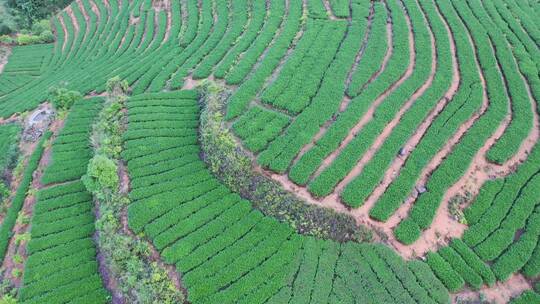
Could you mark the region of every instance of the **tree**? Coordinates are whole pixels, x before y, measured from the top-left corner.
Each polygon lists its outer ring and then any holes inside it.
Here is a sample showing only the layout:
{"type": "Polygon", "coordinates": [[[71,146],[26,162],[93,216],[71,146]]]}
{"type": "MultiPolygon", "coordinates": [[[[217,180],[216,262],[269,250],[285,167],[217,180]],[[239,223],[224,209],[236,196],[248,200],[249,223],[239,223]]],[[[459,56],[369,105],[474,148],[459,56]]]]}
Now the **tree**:
{"type": "Polygon", "coordinates": [[[63,87],[53,87],[49,89],[49,99],[53,105],[56,110],[65,111],[69,110],[74,103],[82,98],[81,92],[75,91],[71,91],[63,87]]]}

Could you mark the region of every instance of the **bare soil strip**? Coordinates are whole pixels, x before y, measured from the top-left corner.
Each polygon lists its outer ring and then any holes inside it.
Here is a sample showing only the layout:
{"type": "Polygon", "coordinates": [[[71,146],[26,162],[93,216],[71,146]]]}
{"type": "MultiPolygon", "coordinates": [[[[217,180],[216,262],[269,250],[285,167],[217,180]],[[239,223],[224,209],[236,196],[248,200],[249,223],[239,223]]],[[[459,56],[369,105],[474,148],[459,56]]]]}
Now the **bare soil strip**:
{"type": "Polygon", "coordinates": [[[62,52],[64,52],[66,47],[67,42],[70,37],[68,37],[68,34],[65,23],[64,24],[64,19],[62,16],[64,15],[58,15],[58,19],[61,25],[62,29],[64,33],[64,40],[62,46],[62,52]]]}
{"type": "Polygon", "coordinates": [[[364,126],[372,120],[375,112],[379,105],[393,92],[411,76],[414,70],[416,60],[414,36],[409,16],[405,15],[409,32],[409,52],[410,50],[409,65],[405,72],[398,81],[389,86],[386,91],[381,94],[378,98],[373,101],[370,107],[358,122],[349,132],[345,139],[340,143],[339,147],[324,159],[321,165],[312,176],[314,178],[321,174],[339,155],[343,150],[358,134],[362,130],[364,126]]]}
{"type": "MultiPolygon", "coordinates": [[[[306,31],[306,22],[303,22],[301,27],[299,31],[298,31],[293,39],[291,47],[287,51],[285,55],[281,59],[278,65],[269,78],[266,80],[262,90],[258,94],[257,92],[256,100],[260,100],[260,96],[265,90],[267,88],[275,81],[276,81],[285,65],[289,58],[291,57],[295,50],[297,45],[302,38],[306,31]]],[[[307,4],[305,0],[304,0],[302,4],[303,15],[307,13],[307,4]]]]}
{"type": "MultiPolygon", "coordinates": [[[[379,240],[396,249],[397,253],[403,257],[409,259],[424,254],[429,250],[434,248],[445,239],[435,231],[428,231],[422,235],[421,239],[411,246],[404,245],[395,239],[392,229],[408,214],[408,208],[401,208],[385,223],[378,222],[369,218],[367,211],[367,207],[351,210],[342,204],[339,199],[339,192],[335,192],[327,197],[320,199],[316,199],[309,193],[305,187],[301,187],[293,183],[285,176],[266,171],[256,165],[255,168],[259,171],[280,183],[285,189],[294,193],[299,197],[309,203],[324,207],[331,208],[338,212],[346,213],[354,217],[358,223],[372,228],[380,235],[379,240]]],[[[399,85],[409,77],[415,65],[411,64],[406,72],[394,87],[386,91],[384,97],[379,97],[379,103],[399,85]]],[[[444,97],[422,127],[427,128],[428,124],[447,102],[444,97]]],[[[411,63],[415,63],[414,44],[410,23],[408,18],[411,54],[411,63]]],[[[460,80],[453,82],[445,97],[453,96],[460,80]]],[[[458,229],[463,229],[452,220],[452,221],[442,225],[458,229]]],[[[454,67],[457,67],[457,61],[455,57],[455,50],[454,41],[451,40],[454,67]]],[[[417,141],[420,134],[415,134],[414,141],[417,141]]],[[[372,106],[370,110],[372,116],[375,110],[372,106]]],[[[349,134],[350,137],[349,142],[356,136],[349,134]]],[[[453,75],[455,81],[460,75],[453,75]]],[[[415,94],[413,100],[422,94],[415,94]]],[[[454,74],[460,73],[454,70],[454,74]]],[[[436,54],[432,53],[435,59],[436,54]]],[[[432,35],[432,45],[434,42],[432,35]]],[[[363,119],[368,120],[365,116],[363,119]]]]}
{"type": "MultiPolygon", "coordinates": [[[[473,300],[479,300],[480,294],[484,295],[484,299],[490,303],[508,303],[513,298],[518,296],[523,292],[532,288],[530,283],[522,274],[514,274],[509,279],[504,282],[498,281],[493,287],[483,286],[480,290],[474,291],[468,289],[452,295],[452,303],[459,303],[459,300],[464,300],[468,299],[473,300]]],[[[481,302],[473,302],[477,304],[481,302]]]]}
{"type": "MultiPolygon", "coordinates": [[[[296,164],[301,158],[304,154],[311,150],[317,141],[321,139],[335,120],[337,116],[345,111],[349,105],[352,99],[345,94],[340,104],[339,113],[335,115],[330,119],[326,121],[317,133],[312,139],[310,143],[304,145],[297,155],[295,157],[292,163],[292,165],[296,164]]],[[[359,52],[355,58],[355,62],[347,77],[346,84],[346,88],[348,88],[352,79],[353,74],[357,69],[359,63],[362,59],[365,51],[371,30],[374,14],[374,6],[372,5],[370,9],[368,20],[367,29],[364,37],[362,41],[362,45],[359,52]]],[[[387,57],[391,52],[390,47],[387,53],[387,57]]],[[[388,43],[391,45],[391,31],[390,34],[390,39],[388,43]]]]}
{"type": "Polygon", "coordinates": [[[98,8],[94,1],[92,1],[90,0],[89,2],[91,6],[91,8],[93,12],[96,16],[97,17],[97,21],[98,23],[102,21],[102,16],[101,16],[98,8]]]}
{"type": "Polygon", "coordinates": [[[328,0],[322,0],[323,4],[327,12],[328,18],[331,20],[339,20],[343,18],[338,18],[334,13],[328,0]]]}
{"type": "MultiPolygon", "coordinates": [[[[435,43],[433,35],[430,30],[432,54],[431,71],[427,80],[411,97],[401,108],[391,122],[386,125],[383,131],[377,138],[374,143],[363,156],[359,162],[355,166],[339,184],[335,187],[334,192],[339,193],[357,176],[361,173],[366,164],[370,162],[373,157],[379,150],[386,140],[392,133],[394,129],[399,123],[404,114],[412,107],[418,98],[420,98],[431,85],[435,76],[437,63],[437,57],[435,51],[435,43]]],[[[437,106],[436,111],[443,108],[446,104],[447,99],[443,99],[437,106]]],[[[430,125],[431,121],[427,121],[423,132],[430,125]]],[[[418,140],[419,141],[423,133],[419,134],[415,134],[418,140]]],[[[431,114],[435,116],[439,114],[436,112],[431,114]]]]}
{"type": "Polygon", "coordinates": [[[367,22],[367,26],[362,43],[360,50],[356,56],[354,63],[347,76],[346,83],[346,90],[349,87],[352,80],[354,74],[357,70],[359,64],[363,57],[366,48],[368,43],[368,39],[369,39],[371,35],[372,27],[374,16],[374,9],[375,9],[374,5],[371,5],[369,13],[367,22]]]}
{"type": "MultiPolygon", "coordinates": [[[[437,65],[437,59],[435,39],[430,29],[429,32],[431,43],[431,69],[429,77],[422,85],[409,99],[401,108],[393,119],[385,127],[374,143],[367,151],[360,160],[341,182],[338,183],[334,190],[334,193],[338,194],[357,176],[362,172],[363,168],[367,165],[382,146],[386,140],[392,133],[394,129],[399,123],[404,114],[412,107],[418,98],[420,98],[431,85],[435,76],[437,65]]],[[[439,111],[431,114],[433,119],[446,105],[447,100],[443,98],[442,102],[439,102],[435,111],[439,111]]],[[[431,119],[425,122],[423,132],[428,128],[431,123],[431,119]]],[[[420,134],[415,134],[417,138],[413,138],[419,141],[423,133],[420,134]]]]}
{"type": "MultiPolygon", "coordinates": [[[[90,18],[87,11],[86,11],[84,6],[81,1],[82,0],[77,0],[76,2],[79,7],[80,10],[85,20],[86,24],[89,24],[90,22],[90,18]]],[[[86,34],[88,34],[89,30],[90,27],[87,27],[86,34]]]]}
{"type": "Polygon", "coordinates": [[[167,22],[164,38],[161,44],[163,45],[166,41],[167,42],[170,36],[170,32],[172,25],[172,15],[171,4],[170,0],[163,0],[159,2],[154,2],[154,7],[156,11],[157,12],[161,12],[159,11],[165,10],[167,17],[167,22]]]}
{"type": "Polygon", "coordinates": [[[8,62],[9,55],[11,54],[11,48],[8,46],[0,46],[4,51],[3,55],[0,58],[0,74],[2,73],[4,69],[8,62]]]}
{"type": "Polygon", "coordinates": [[[65,11],[68,15],[70,18],[75,31],[73,39],[75,40],[78,36],[80,31],[80,26],[74,14],[73,10],[71,6],[68,6],[65,10],[65,11]]]}
{"type": "Polygon", "coordinates": [[[373,74],[368,81],[363,87],[364,88],[378,78],[379,75],[385,70],[388,63],[393,53],[393,33],[392,35],[393,27],[392,22],[387,22],[386,28],[387,44],[388,46],[387,51],[384,58],[378,71],[373,74]]]}
{"type": "MultiPolygon", "coordinates": [[[[24,241],[17,245],[15,240],[16,236],[30,232],[31,228],[31,223],[27,224],[17,221],[13,229],[13,236],[10,240],[2,266],[5,271],[6,278],[9,279],[15,288],[21,288],[25,262],[28,257],[26,247],[28,242],[24,241]],[[15,262],[14,258],[17,254],[21,259],[20,263],[15,262]],[[13,275],[14,271],[18,272],[21,274],[17,276],[13,275]]],[[[48,146],[44,151],[37,168],[34,172],[32,183],[30,189],[40,190],[44,188],[41,182],[41,178],[51,159],[52,147],[48,146]]],[[[33,215],[33,209],[36,202],[35,192],[26,196],[21,212],[27,219],[31,219],[33,215]]],[[[53,132],[50,140],[54,140],[63,126],[64,120],[55,120],[48,129],[53,132]]],[[[21,153],[27,157],[31,155],[39,143],[39,139],[31,144],[23,144],[21,147],[21,153]]]]}
{"type": "Polygon", "coordinates": [[[396,157],[391,165],[385,174],[384,178],[360,208],[358,208],[358,212],[362,212],[367,213],[386,190],[393,181],[410,156],[410,151],[414,150],[418,144],[424,137],[426,132],[434,121],[454,96],[458,90],[461,84],[461,80],[456,51],[455,41],[452,33],[445,19],[439,14],[440,19],[444,23],[448,36],[450,44],[450,49],[452,61],[452,81],[450,86],[444,96],[419,127],[413,135],[404,146],[407,152],[406,156],[400,157],[396,157]]]}

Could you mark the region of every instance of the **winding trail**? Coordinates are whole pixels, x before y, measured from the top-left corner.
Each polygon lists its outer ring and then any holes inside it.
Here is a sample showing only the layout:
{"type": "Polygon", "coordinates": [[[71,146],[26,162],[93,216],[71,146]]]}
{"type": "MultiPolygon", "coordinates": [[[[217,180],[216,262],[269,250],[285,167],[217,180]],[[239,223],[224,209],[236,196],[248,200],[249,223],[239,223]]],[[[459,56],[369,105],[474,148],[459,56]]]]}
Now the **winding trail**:
{"type": "MultiPolygon", "coordinates": [[[[27,250],[28,241],[21,241],[18,245],[15,236],[31,232],[31,222],[25,223],[18,220],[13,228],[13,235],[10,239],[2,265],[2,267],[5,271],[6,278],[12,283],[15,288],[21,288],[25,263],[28,257],[27,250]],[[14,259],[15,256],[19,256],[22,260],[17,263],[14,259]],[[21,274],[14,277],[14,271],[21,274]]],[[[30,189],[35,189],[36,192],[32,192],[26,196],[23,205],[19,214],[23,214],[26,218],[31,219],[33,216],[33,211],[36,200],[36,195],[37,191],[46,188],[41,182],[41,178],[51,159],[52,150],[52,146],[48,145],[43,152],[42,156],[36,169],[33,173],[30,189]]],[[[34,143],[24,145],[21,140],[21,151],[26,159],[26,166],[29,159],[39,143],[40,139],[37,139],[34,143]]],[[[64,120],[56,120],[50,125],[49,130],[53,133],[49,141],[52,142],[58,135],[64,124],[64,120]]]]}
{"type": "MultiPolygon", "coordinates": [[[[314,147],[315,143],[321,139],[325,134],[337,117],[347,109],[352,99],[345,93],[339,107],[339,112],[330,119],[326,121],[309,143],[303,146],[292,162],[291,166],[294,166],[302,157],[306,153],[314,147]]],[[[362,45],[355,59],[355,63],[347,75],[346,85],[346,89],[348,88],[352,80],[353,75],[364,55],[365,51],[371,32],[374,15],[374,6],[372,5],[370,9],[368,20],[366,33],[362,41],[362,45]]],[[[392,39],[391,22],[387,22],[387,42],[389,46],[385,59],[386,61],[391,57],[392,51],[392,39]]],[[[386,63],[384,61],[380,71],[382,71],[386,67],[386,63]]],[[[286,174],[283,174],[284,177],[288,178],[286,174]]]]}
{"type": "Polygon", "coordinates": [[[69,37],[68,33],[63,17],[63,15],[59,14],[57,18],[61,25],[62,29],[64,33],[64,38],[62,46],[62,52],[65,52],[66,44],[70,37],[69,37]]]}
{"type": "Polygon", "coordinates": [[[508,303],[513,298],[518,296],[524,291],[532,289],[532,287],[528,280],[522,274],[514,274],[509,279],[504,282],[499,281],[492,287],[484,286],[480,289],[475,291],[468,289],[466,289],[458,293],[452,295],[452,303],[459,303],[459,300],[464,300],[469,299],[474,300],[478,300],[479,293],[483,295],[485,300],[491,303],[508,303]]]}
{"type": "Polygon", "coordinates": [[[368,123],[374,118],[375,111],[378,107],[386,98],[406,81],[412,74],[414,70],[416,61],[415,47],[414,36],[410,19],[408,15],[405,15],[409,32],[409,65],[404,73],[399,80],[391,85],[376,99],[372,102],[369,108],[363,116],[349,132],[345,139],[340,143],[339,147],[326,157],[323,161],[321,165],[311,177],[315,178],[321,174],[339,155],[345,148],[358,134],[364,127],[368,123]]]}
{"type": "Polygon", "coordinates": [[[11,48],[8,46],[0,46],[1,49],[6,51],[4,52],[0,58],[0,74],[2,73],[4,69],[8,62],[8,59],[11,53],[11,48]]]}
{"type": "MultiPolygon", "coordinates": [[[[409,151],[414,150],[418,144],[423,138],[432,123],[439,115],[461,87],[461,79],[459,65],[457,58],[456,46],[454,37],[446,21],[438,11],[439,17],[444,25],[449,39],[452,64],[452,77],[451,84],[444,96],[423,122],[404,146],[407,152],[406,156],[400,157],[396,157],[386,172],[382,181],[375,189],[360,208],[353,211],[353,213],[367,213],[384,193],[388,187],[399,173],[411,154],[409,151]]],[[[443,148],[443,152],[449,153],[449,149],[445,151],[443,148]]]]}
{"type": "MultiPolygon", "coordinates": [[[[334,196],[338,196],[349,183],[357,177],[380,149],[387,139],[392,133],[394,129],[400,122],[403,116],[414,104],[431,86],[435,77],[437,66],[437,58],[435,37],[430,29],[429,33],[431,44],[431,70],[428,78],[419,89],[417,89],[404,105],[400,109],[393,119],[385,126],[383,130],[375,140],[373,144],[362,157],[358,163],[354,167],[346,176],[346,177],[337,184],[333,191],[334,196]]],[[[448,101],[448,98],[443,98],[438,104],[436,108],[418,130],[416,134],[409,141],[415,142],[417,144],[431,123],[431,119],[439,114],[446,105],[448,101]]],[[[455,58],[455,45],[452,49],[453,66],[456,67],[457,65],[455,58]]],[[[429,24],[426,18],[424,14],[425,23],[429,24]]],[[[456,87],[451,94],[452,96],[457,88],[457,83],[456,87]]]]}

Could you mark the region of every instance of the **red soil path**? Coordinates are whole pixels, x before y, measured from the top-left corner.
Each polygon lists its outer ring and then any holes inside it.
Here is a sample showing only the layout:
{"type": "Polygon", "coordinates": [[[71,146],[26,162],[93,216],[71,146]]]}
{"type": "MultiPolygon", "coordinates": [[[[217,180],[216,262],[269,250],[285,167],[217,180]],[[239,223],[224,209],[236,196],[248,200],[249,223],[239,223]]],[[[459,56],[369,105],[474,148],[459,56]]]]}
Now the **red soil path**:
{"type": "MultiPolygon", "coordinates": [[[[444,24],[449,37],[451,56],[452,54],[452,83],[442,99],[423,122],[413,135],[404,146],[407,151],[413,151],[423,137],[435,118],[439,115],[456,93],[460,86],[461,80],[458,62],[457,61],[455,41],[449,27],[440,14],[439,15],[444,24]]],[[[353,212],[363,213],[367,213],[384,193],[388,187],[393,181],[407,160],[411,153],[409,153],[403,157],[396,157],[390,167],[386,172],[382,182],[377,187],[360,208],[357,209],[353,212]]]]}
{"type": "Polygon", "coordinates": [[[1,57],[0,58],[0,72],[1,74],[5,67],[5,66],[8,62],[9,55],[11,54],[11,48],[7,46],[1,46],[1,48],[5,50],[5,54],[1,57]]]}
{"type": "MultiPolygon", "coordinates": [[[[18,246],[15,241],[15,236],[18,235],[30,232],[31,227],[31,223],[26,224],[17,222],[13,229],[13,236],[10,240],[2,266],[5,271],[6,278],[10,280],[14,287],[19,288],[22,284],[22,274],[24,270],[24,265],[27,258],[27,253],[26,249],[27,243],[22,241],[18,246]],[[22,263],[17,263],[13,260],[15,255],[19,255],[22,259],[22,263]],[[17,268],[21,275],[16,277],[11,274],[17,268]]],[[[32,182],[30,189],[40,190],[44,187],[41,182],[41,178],[45,169],[51,161],[51,146],[48,146],[44,151],[37,168],[34,172],[32,182]]],[[[32,218],[34,205],[35,205],[36,199],[34,194],[31,194],[26,197],[20,212],[30,219],[32,218]]],[[[49,130],[53,132],[51,139],[54,139],[62,128],[64,123],[64,120],[57,120],[51,124],[49,130]]],[[[21,146],[21,153],[27,157],[31,155],[37,146],[37,141],[35,143],[23,146],[21,146]]]]}
{"type": "Polygon", "coordinates": [[[339,147],[324,159],[322,164],[314,174],[313,177],[316,177],[334,161],[345,147],[352,141],[368,122],[372,120],[375,112],[379,105],[404,82],[411,76],[414,70],[416,59],[414,40],[414,37],[410,20],[406,15],[406,19],[409,32],[409,53],[410,51],[409,65],[404,73],[397,82],[393,84],[383,93],[376,99],[373,102],[370,107],[358,122],[349,132],[345,139],[340,143],[339,147]]]}
{"type": "Polygon", "coordinates": [[[478,300],[480,292],[484,296],[485,300],[497,304],[508,303],[513,298],[517,297],[523,292],[532,288],[531,284],[520,274],[515,274],[506,281],[504,282],[498,282],[492,287],[483,286],[479,291],[466,290],[452,295],[452,303],[458,303],[458,300],[466,300],[464,299],[478,300]]]}
{"type": "Polygon", "coordinates": [[[68,34],[65,23],[64,22],[64,18],[63,20],[62,15],[59,15],[58,19],[61,25],[62,29],[64,33],[64,40],[62,46],[62,51],[65,51],[65,49],[69,36],[68,38],[68,34]]]}

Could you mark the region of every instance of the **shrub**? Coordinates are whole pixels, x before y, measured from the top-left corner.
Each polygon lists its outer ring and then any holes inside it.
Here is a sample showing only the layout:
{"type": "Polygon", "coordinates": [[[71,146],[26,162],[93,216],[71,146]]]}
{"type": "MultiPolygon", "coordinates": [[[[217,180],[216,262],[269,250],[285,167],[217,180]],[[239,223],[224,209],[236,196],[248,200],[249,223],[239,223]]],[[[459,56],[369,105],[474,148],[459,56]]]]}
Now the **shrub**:
{"type": "Polygon", "coordinates": [[[27,34],[19,34],[16,39],[18,45],[26,45],[42,43],[43,42],[40,36],[38,36],[27,34]]]}
{"type": "Polygon", "coordinates": [[[82,94],[76,91],[71,91],[65,88],[53,87],[49,89],[49,99],[53,105],[57,110],[65,111],[69,110],[74,103],[82,98],[82,94]]]}
{"type": "Polygon", "coordinates": [[[98,193],[98,190],[102,190],[105,196],[111,193],[117,189],[119,184],[119,179],[117,173],[117,166],[114,161],[103,155],[97,155],[91,159],[88,165],[87,173],[82,179],[87,189],[94,194],[98,193]]]}
{"type": "Polygon", "coordinates": [[[34,35],[39,36],[46,31],[52,32],[51,31],[51,25],[49,20],[43,19],[33,24],[31,29],[31,33],[34,35]]]}
{"type": "MultiPolygon", "coordinates": [[[[13,44],[15,41],[11,36],[3,34],[4,35],[0,35],[0,44],[13,44]]],[[[0,30],[1,32],[1,27],[0,30]]]]}
{"type": "Polygon", "coordinates": [[[54,34],[49,30],[44,30],[39,36],[40,39],[42,43],[49,43],[54,42],[55,38],[54,34]]]}

